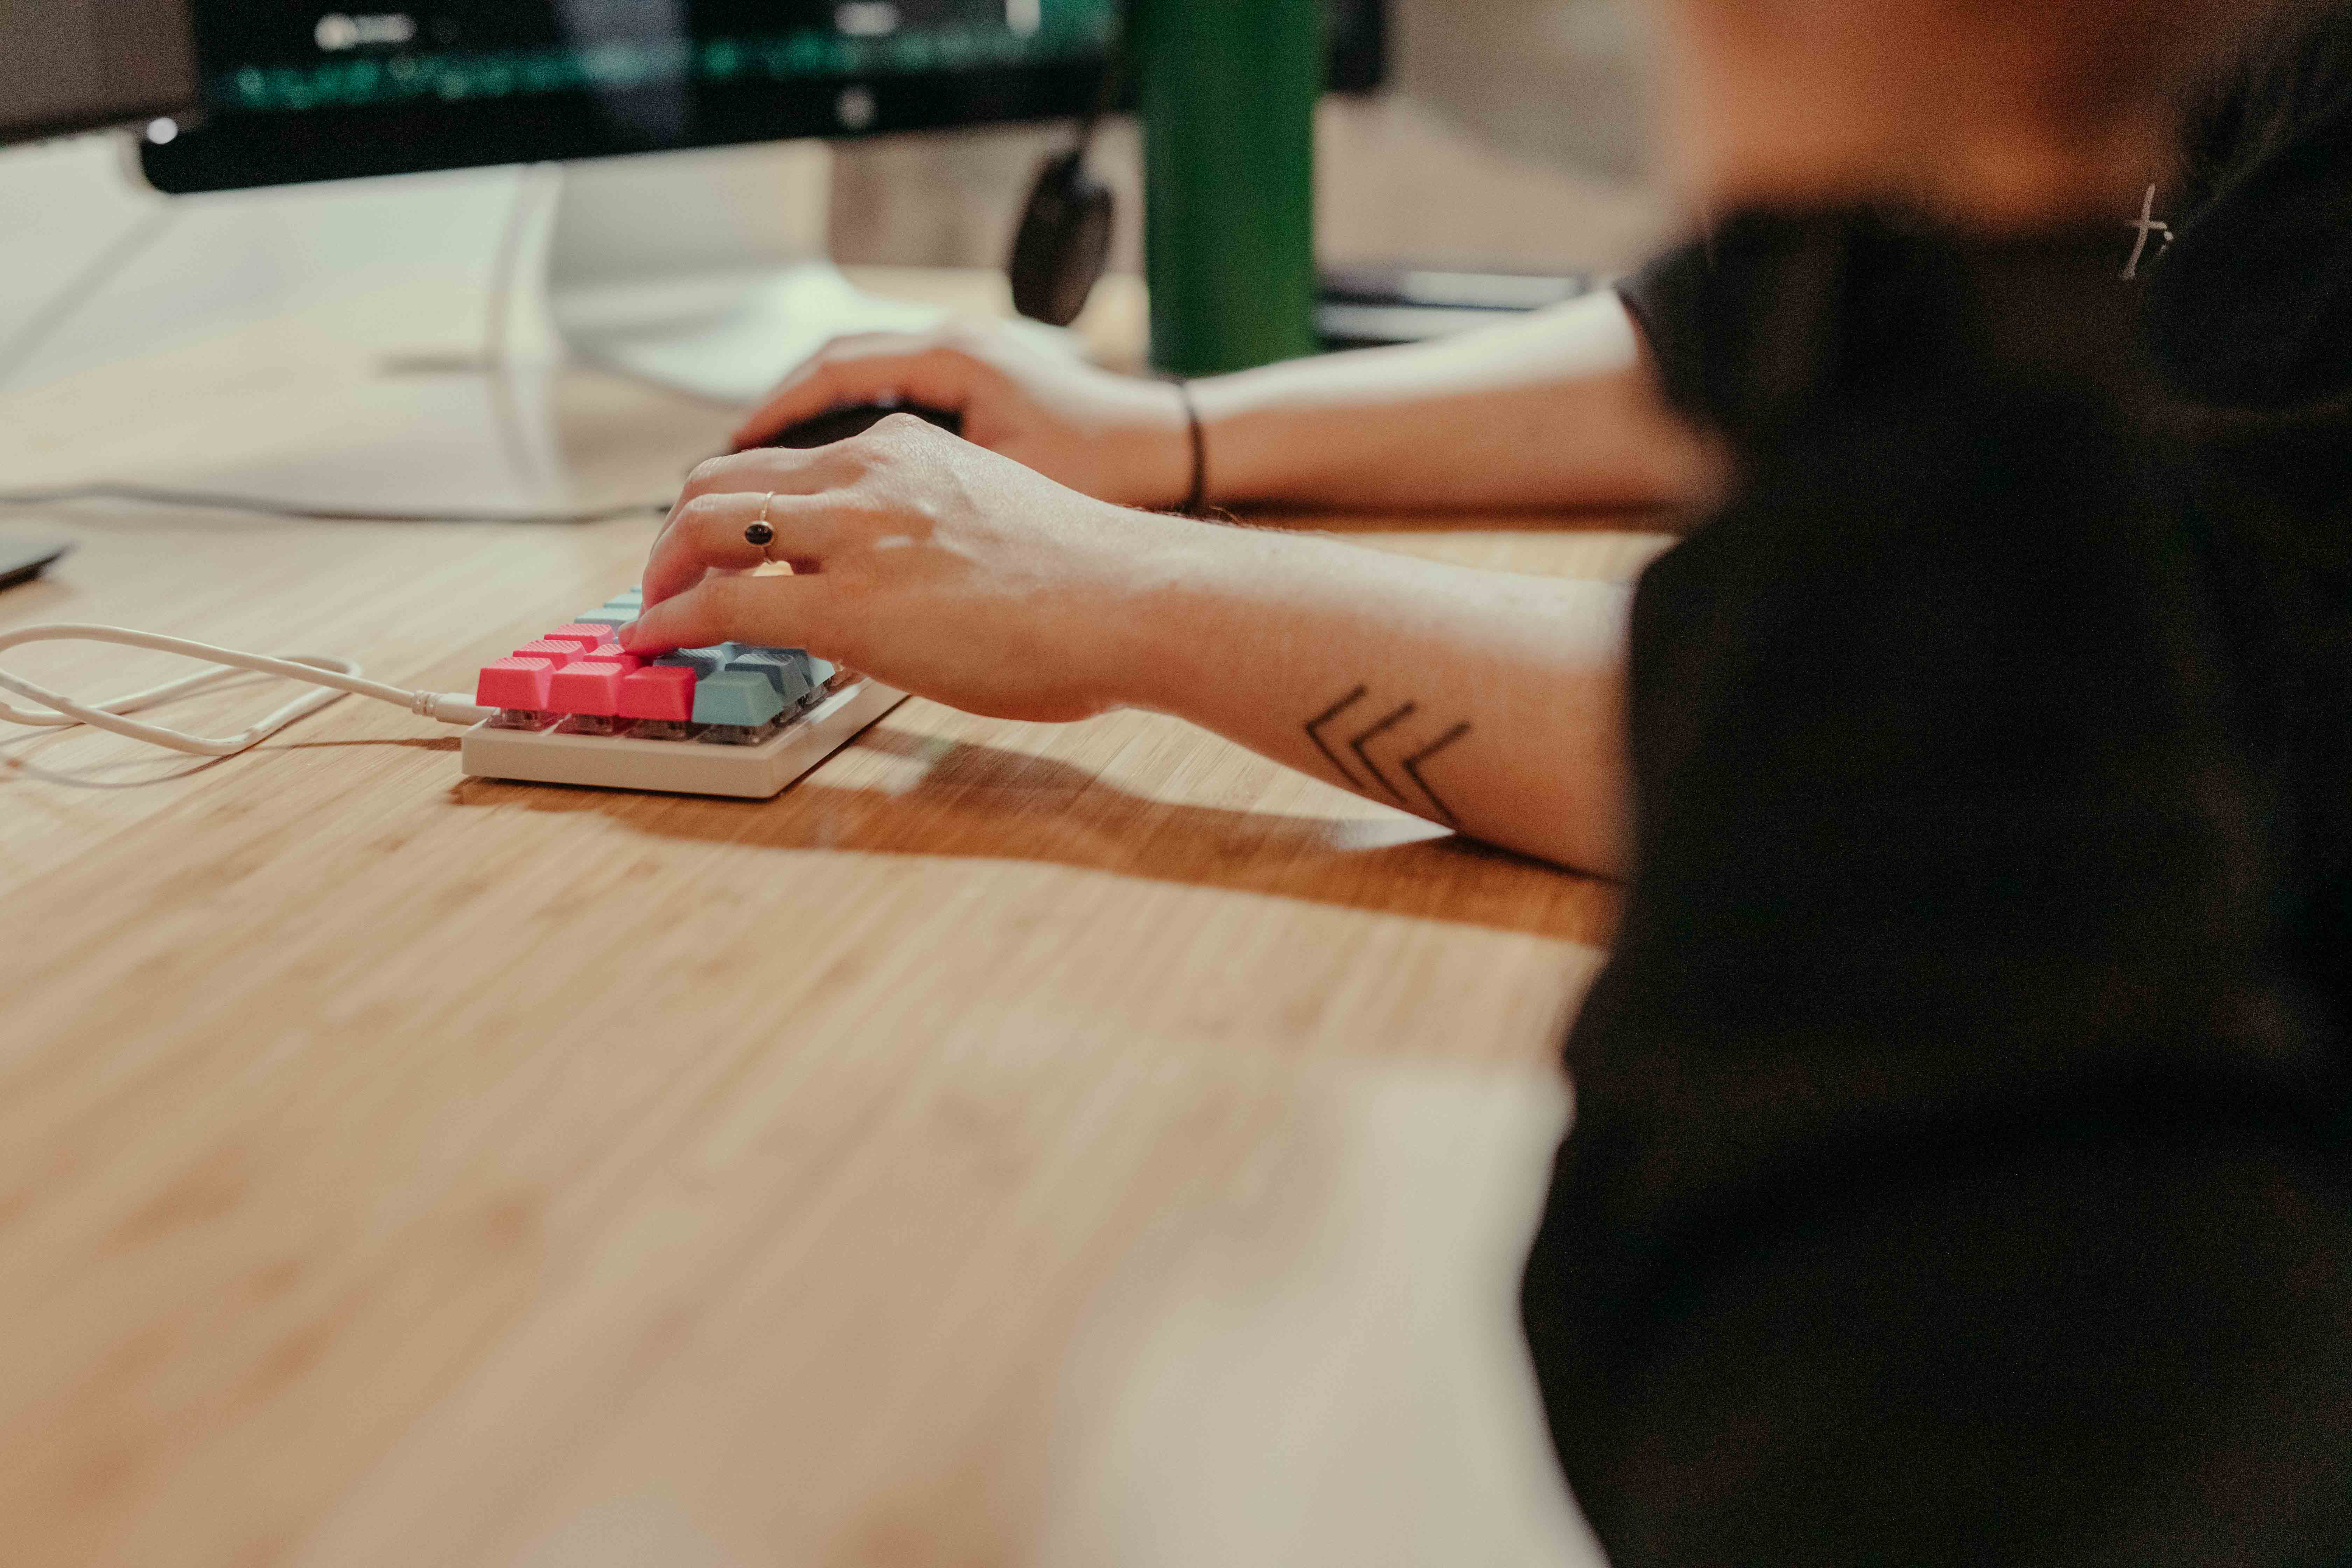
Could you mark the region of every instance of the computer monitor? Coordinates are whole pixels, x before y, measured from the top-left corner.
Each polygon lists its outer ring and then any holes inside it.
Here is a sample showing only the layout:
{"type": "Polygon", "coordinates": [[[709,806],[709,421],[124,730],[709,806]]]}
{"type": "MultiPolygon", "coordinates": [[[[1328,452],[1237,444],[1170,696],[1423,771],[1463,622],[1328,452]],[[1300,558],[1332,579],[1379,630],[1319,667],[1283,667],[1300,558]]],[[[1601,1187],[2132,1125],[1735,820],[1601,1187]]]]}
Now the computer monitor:
{"type": "MultiPolygon", "coordinates": [[[[187,193],[422,171],[1075,116],[1097,101],[1118,0],[445,0],[429,9],[328,9],[312,0],[194,0],[195,35],[204,75],[205,123],[142,153],[148,178],[162,191],[187,193]]],[[[1334,86],[1359,91],[1378,84],[1385,54],[1381,0],[1330,0],[1334,86]]]]}
{"type": "MultiPolygon", "coordinates": [[[[195,193],[481,166],[560,162],[569,164],[546,250],[544,299],[559,334],[577,355],[703,395],[738,402],[755,396],[829,335],[916,327],[938,315],[854,295],[814,247],[793,255],[748,234],[743,215],[777,187],[757,156],[707,151],[796,139],[1078,116],[1101,102],[1120,0],[440,0],[428,10],[326,9],[335,0],[193,0],[205,105],[200,121],[149,139],[141,153],[148,180],[163,192],[195,193]]],[[[1381,0],[1327,0],[1334,86],[1363,90],[1380,83],[1384,35],[1381,0]]]]}
{"type": "Polygon", "coordinates": [[[185,0],[0,0],[0,144],[186,112],[197,100],[199,86],[185,0]]]}

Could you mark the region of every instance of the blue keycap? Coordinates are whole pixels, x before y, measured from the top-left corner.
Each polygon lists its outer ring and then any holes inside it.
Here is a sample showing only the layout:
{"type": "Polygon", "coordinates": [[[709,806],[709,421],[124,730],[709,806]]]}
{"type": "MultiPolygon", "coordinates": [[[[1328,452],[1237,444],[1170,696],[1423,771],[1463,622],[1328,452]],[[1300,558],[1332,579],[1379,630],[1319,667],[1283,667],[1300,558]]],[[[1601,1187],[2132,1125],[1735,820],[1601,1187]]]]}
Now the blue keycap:
{"type": "Polygon", "coordinates": [[[813,688],[807,673],[805,658],[793,650],[749,648],[738,653],[726,666],[727,673],[755,673],[771,681],[786,707],[797,707],[813,688]]]}
{"type": "Polygon", "coordinates": [[[633,609],[614,609],[607,606],[582,614],[574,618],[574,624],[617,627],[637,619],[639,613],[633,609]]]}
{"type": "Polygon", "coordinates": [[[797,663],[805,673],[811,690],[821,690],[836,672],[837,667],[828,661],[815,658],[802,648],[765,647],[755,651],[784,657],[797,663]]]}
{"type": "Polygon", "coordinates": [[[606,601],[607,607],[641,607],[643,603],[642,589],[631,588],[615,595],[606,601]]]}
{"type": "Polygon", "coordinates": [[[694,670],[698,680],[706,679],[721,672],[737,651],[734,645],[728,644],[711,647],[678,650],[654,660],[655,665],[688,668],[694,670]]]}
{"type": "Polygon", "coordinates": [[[693,721],[698,724],[754,728],[769,724],[785,710],[786,702],[765,674],[753,671],[726,672],[697,680],[693,721]]]}

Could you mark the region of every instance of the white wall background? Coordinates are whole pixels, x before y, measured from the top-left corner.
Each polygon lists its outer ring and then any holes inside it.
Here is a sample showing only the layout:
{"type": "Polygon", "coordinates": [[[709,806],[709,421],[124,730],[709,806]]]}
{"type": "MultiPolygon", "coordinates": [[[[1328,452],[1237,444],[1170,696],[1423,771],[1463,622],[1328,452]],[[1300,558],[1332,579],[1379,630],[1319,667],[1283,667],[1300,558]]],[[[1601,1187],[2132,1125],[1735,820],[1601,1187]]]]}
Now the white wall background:
{"type": "Polygon", "coordinates": [[[1643,8],[1633,0],[1395,0],[1397,82],[1402,93],[1426,104],[1504,153],[1548,167],[1630,183],[1642,182],[1648,166],[1647,44],[1643,8]]]}

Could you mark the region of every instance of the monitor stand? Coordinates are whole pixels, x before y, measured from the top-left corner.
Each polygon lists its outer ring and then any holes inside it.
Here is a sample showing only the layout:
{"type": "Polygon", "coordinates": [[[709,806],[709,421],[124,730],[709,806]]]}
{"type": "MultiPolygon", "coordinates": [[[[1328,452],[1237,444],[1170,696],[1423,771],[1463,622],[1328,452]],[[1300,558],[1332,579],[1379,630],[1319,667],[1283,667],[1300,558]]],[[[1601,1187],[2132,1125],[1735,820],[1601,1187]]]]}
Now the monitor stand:
{"type": "Polygon", "coordinates": [[[876,297],[851,285],[825,258],[830,158],[822,145],[803,143],[613,159],[567,166],[543,237],[546,310],[554,333],[575,356],[713,401],[738,405],[754,403],[833,337],[855,332],[929,330],[945,317],[938,308],[876,297]]]}
{"type": "MultiPolygon", "coordinates": [[[[491,170],[172,200],[150,244],[126,258],[18,363],[0,395],[39,398],[46,384],[85,376],[84,397],[149,409],[145,364],[154,354],[202,357],[194,397],[143,415],[134,427],[41,449],[0,444],[15,483],[28,488],[110,480],[320,508],[489,515],[559,514],[648,499],[675,475],[563,440],[564,363],[593,363],[719,404],[750,404],[834,334],[929,326],[942,311],[857,291],[824,259],[831,158],[821,143],[783,144],[610,160],[556,171],[491,170]],[[207,379],[241,395],[263,372],[288,389],[248,418],[225,424],[201,395],[207,379]]],[[[722,442],[730,416],[683,404],[645,411],[681,449],[722,442]]],[[[93,192],[120,183],[113,148],[74,145],[69,176],[93,192]]],[[[0,207],[7,204],[9,166],[0,166],[0,207]]]]}

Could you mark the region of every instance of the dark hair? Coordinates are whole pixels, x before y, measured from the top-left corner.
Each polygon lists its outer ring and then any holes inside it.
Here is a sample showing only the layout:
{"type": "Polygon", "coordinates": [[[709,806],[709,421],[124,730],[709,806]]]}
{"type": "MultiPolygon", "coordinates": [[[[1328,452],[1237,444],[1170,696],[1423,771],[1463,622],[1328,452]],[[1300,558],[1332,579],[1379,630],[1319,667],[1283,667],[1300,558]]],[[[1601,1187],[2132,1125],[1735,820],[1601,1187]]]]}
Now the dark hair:
{"type": "Polygon", "coordinates": [[[2217,54],[2191,81],[2184,98],[2185,205],[2202,205],[2224,169],[2255,167],[2282,149],[2296,127],[2309,127],[2352,98],[2352,0],[2330,0],[2324,4],[2298,4],[2282,7],[2263,17],[2239,47],[2217,54]]]}

